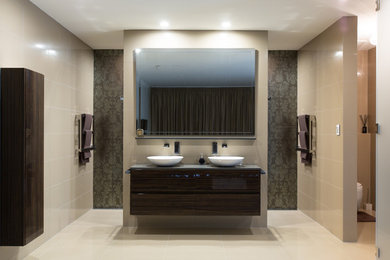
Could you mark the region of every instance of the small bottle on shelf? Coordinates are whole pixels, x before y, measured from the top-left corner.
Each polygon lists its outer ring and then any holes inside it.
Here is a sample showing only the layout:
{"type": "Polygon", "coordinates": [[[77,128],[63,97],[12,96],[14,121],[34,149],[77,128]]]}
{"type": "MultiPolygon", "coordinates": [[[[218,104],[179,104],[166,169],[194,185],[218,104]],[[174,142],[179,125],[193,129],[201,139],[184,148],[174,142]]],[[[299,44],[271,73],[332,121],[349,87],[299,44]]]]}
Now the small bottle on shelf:
{"type": "Polygon", "coordinates": [[[203,153],[201,153],[199,161],[199,164],[202,165],[205,163],[205,159],[204,158],[203,153]]]}

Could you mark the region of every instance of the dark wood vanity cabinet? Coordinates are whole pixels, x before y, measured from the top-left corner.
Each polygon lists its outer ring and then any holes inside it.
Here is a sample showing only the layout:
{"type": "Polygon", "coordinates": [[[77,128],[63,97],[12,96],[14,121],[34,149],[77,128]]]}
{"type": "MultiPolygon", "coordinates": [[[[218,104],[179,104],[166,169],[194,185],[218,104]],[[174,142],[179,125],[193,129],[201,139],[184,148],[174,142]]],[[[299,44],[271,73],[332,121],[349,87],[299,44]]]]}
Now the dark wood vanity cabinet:
{"type": "Polygon", "coordinates": [[[241,216],[260,215],[260,170],[252,169],[248,170],[244,169],[230,169],[222,168],[198,169],[179,169],[172,167],[173,168],[135,169],[131,169],[131,182],[130,187],[131,191],[130,208],[131,215],[190,215],[241,216]]]}
{"type": "Polygon", "coordinates": [[[2,68],[0,72],[1,78],[0,86],[1,90],[1,131],[0,182],[0,246],[23,246],[43,233],[43,199],[43,188],[44,132],[44,75],[22,68],[2,68]]]}

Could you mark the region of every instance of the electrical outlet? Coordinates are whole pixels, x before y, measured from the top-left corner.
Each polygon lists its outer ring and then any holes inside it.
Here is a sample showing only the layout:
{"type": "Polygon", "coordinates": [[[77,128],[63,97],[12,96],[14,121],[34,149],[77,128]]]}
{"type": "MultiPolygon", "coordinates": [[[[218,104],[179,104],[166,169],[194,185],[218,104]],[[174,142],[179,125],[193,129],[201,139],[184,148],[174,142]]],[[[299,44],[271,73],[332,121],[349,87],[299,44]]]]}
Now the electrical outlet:
{"type": "Polygon", "coordinates": [[[339,136],[340,136],[340,124],[337,124],[336,127],[336,135],[339,136]]]}

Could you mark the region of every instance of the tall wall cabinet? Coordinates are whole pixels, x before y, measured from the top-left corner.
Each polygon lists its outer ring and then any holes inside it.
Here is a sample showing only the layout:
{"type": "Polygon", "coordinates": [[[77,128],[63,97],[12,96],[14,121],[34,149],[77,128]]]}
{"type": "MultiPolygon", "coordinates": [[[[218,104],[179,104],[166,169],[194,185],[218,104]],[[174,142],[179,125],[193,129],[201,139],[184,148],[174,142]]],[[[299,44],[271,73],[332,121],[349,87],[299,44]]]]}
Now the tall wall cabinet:
{"type": "Polygon", "coordinates": [[[1,156],[0,162],[1,166],[0,179],[0,246],[23,246],[43,233],[44,181],[43,177],[44,143],[44,75],[22,68],[0,68],[1,82],[0,86],[1,90],[1,156]]]}

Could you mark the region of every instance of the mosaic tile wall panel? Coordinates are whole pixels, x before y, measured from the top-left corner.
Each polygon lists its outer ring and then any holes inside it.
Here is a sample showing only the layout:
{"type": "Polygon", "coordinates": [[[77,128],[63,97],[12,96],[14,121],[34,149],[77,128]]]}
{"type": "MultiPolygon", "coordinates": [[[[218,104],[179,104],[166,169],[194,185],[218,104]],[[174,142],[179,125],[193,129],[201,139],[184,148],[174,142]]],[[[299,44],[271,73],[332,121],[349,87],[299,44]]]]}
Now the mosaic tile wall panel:
{"type": "Polygon", "coordinates": [[[268,209],[297,209],[297,173],[296,140],[297,94],[297,51],[269,51],[268,87],[269,92],[268,125],[268,209]]]}
{"type": "Polygon", "coordinates": [[[123,161],[123,103],[121,99],[123,96],[123,50],[94,50],[94,105],[95,127],[95,141],[96,149],[94,153],[94,167],[93,190],[94,191],[93,202],[94,208],[122,208],[122,181],[123,173],[122,169],[123,161]]]}

